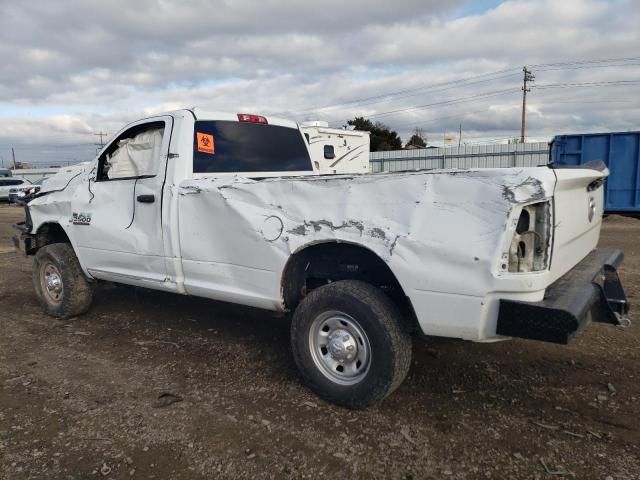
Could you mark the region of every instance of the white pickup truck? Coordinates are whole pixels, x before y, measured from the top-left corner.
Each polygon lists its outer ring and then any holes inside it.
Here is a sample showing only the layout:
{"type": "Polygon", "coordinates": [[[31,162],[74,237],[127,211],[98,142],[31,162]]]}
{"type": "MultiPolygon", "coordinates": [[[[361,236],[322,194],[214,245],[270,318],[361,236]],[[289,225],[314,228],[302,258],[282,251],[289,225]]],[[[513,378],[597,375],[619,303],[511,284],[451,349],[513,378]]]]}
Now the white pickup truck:
{"type": "Polygon", "coordinates": [[[274,311],[291,312],[291,342],[294,358],[306,383],[325,399],[349,407],[364,407],[384,398],[404,380],[410,365],[412,333],[483,342],[518,337],[565,343],[591,320],[616,324],[623,322],[629,307],[615,269],[623,257],[619,251],[597,249],[603,209],[603,182],[608,173],[602,163],[576,169],[532,168],[418,171],[387,174],[320,175],[310,160],[309,146],[299,126],[291,121],[246,114],[225,114],[183,110],[136,121],[123,128],[92,162],[80,165],[46,181],[39,192],[25,204],[26,220],[16,226],[21,232],[14,242],[34,258],[33,279],[36,292],[47,314],[62,318],[83,314],[89,308],[95,283],[108,281],[237,303],[274,311]]]}

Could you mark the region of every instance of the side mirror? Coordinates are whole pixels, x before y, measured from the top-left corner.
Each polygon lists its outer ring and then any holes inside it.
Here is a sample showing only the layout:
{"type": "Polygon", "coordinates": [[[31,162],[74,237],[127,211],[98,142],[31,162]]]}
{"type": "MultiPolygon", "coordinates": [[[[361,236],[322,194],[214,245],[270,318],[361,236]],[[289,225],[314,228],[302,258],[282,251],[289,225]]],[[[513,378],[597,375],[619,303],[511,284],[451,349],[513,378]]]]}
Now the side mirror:
{"type": "Polygon", "coordinates": [[[324,158],[327,159],[331,159],[335,158],[335,154],[334,147],[333,145],[324,145],[324,158]]]}

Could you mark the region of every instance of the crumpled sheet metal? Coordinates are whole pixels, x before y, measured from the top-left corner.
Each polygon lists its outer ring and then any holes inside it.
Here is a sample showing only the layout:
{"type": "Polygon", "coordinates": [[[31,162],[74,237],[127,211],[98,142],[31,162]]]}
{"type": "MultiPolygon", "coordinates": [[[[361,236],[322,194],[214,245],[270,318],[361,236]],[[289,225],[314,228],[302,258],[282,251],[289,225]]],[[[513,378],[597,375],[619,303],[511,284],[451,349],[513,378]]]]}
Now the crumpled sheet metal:
{"type": "Polygon", "coordinates": [[[514,205],[534,202],[551,197],[555,175],[547,169],[484,169],[465,171],[432,171],[354,176],[330,176],[252,180],[240,177],[212,177],[185,181],[180,184],[181,252],[185,260],[229,265],[228,280],[233,283],[234,267],[255,269],[272,275],[259,275],[254,286],[266,297],[279,297],[280,278],[290,255],[312,244],[333,241],[353,243],[372,250],[388,263],[408,295],[414,290],[420,290],[482,297],[491,289],[510,214],[514,205]]]}

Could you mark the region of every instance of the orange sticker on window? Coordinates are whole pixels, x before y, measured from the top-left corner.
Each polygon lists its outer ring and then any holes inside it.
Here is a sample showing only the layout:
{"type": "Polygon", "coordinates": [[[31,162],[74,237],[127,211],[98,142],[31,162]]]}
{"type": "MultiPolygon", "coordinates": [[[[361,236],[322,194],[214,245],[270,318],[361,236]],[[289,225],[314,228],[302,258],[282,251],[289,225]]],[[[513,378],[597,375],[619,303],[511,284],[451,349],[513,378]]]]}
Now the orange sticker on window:
{"type": "Polygon", "coordinates": [[[214,139],[214,135],[197,132],[197,150],[204,153],[215,154],[214,139]]]}

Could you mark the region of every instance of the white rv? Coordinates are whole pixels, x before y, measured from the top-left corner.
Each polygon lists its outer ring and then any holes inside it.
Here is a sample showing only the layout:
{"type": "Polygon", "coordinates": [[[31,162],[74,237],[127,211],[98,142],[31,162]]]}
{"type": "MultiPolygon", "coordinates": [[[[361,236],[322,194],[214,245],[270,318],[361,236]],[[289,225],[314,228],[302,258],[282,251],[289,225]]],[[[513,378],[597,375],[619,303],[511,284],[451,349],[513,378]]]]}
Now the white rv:
{"type": "Polygon", "coordinates": [[[311,158],[316,169],[322,174],[336,174],[369,173],[370,132],[334,128],[330,128],[327,122],[319,121],[303,122],[300,126],[308,141],[311,158]]]}

